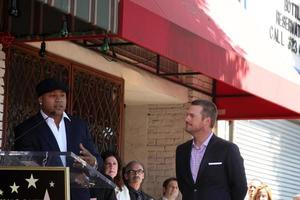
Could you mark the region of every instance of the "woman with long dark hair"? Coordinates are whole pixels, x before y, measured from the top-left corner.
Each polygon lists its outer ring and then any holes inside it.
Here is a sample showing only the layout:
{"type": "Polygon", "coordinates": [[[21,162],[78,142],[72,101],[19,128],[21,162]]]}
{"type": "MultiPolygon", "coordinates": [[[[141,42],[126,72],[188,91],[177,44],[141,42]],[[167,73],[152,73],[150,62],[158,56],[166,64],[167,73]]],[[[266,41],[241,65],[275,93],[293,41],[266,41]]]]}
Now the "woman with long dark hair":
{"type": "Polygon", "coordinates": [[[122,164],[120,158],[115,152],[107,151],[102,153],[102,158],[104,162],[103,169],[103,173],[107,176],[111,177],[113,181],[116,185],[115,192],[117,200],[130,200],[129,192],[127,187],[125,185],[122,178],[122,164]]]}

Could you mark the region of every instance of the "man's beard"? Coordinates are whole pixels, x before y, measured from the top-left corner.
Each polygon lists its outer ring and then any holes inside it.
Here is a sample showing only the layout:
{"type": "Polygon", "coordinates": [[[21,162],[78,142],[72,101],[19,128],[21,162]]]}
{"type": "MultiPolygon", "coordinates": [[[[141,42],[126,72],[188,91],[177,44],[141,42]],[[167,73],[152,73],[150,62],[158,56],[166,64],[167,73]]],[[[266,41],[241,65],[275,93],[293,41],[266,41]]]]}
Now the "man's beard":
{"type": "Polygon", "coordinates": [[[132,183],[136,183],[141,181],[141,178],[138,176],[134,176],[131,180],[132,183]]]}

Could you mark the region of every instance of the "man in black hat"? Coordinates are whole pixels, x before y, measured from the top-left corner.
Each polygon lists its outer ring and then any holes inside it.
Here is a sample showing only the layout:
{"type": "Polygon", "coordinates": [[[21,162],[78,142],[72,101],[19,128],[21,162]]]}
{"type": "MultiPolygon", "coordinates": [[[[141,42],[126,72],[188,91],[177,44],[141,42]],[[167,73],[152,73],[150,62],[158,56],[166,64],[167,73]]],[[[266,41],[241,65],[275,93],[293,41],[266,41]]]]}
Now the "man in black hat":
{"type": "MultiPolygon", "coordinates": [[[[58,151],[65,152],[70,151],[78,155],[89,164],[92,166],[97,167],[97,165],[102,165],[102,160],[95,148],[88,130],[86,123],[79,119],[66,114],[65,112],[67,101],[68,86],[64,83],[53,79],[46,79],[37,84],[36,91],[38,97],[38,101],[40,105],[40,111],[34,116],[26,120],[15,128],[15,142],[14,149],[20,151],[58,151]]],[[[90,199],[88,190],[81,190],[78,194],[78,189],[75,193],[71,191],[72,199],[79,199],[81,200],[90,199]]]]}

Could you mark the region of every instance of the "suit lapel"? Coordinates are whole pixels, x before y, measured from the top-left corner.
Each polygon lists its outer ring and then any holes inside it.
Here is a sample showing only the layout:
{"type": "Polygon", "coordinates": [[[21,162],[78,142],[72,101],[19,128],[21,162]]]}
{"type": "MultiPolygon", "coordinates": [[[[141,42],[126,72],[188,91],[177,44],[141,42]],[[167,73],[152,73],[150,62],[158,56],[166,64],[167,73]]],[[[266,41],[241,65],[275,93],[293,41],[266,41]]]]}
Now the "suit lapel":
{"type": "MultiPolygon", "coordinates": [[[[46,122],[45,120],[41,125],[39,130],[45,142],[46,140],[49,146],[49,150],[54,151],[60,151],[58,144],[50,128],[46,122]]],[[[39,120],[44,120],[44,119],[40,112],[38,115],[39,120]]]]}
{"type": "Polygon", "coordinates": [[[40,127],[40,134],[41,134],[43,139],[47,142],[49,146],[49,150],[56,151],[60,151],[58,144],[50,128],[47,124],[46,122],[43,122],[40,127]]]}
{"type": "Polygon", "coordinates": [[[184,166],[185,166],[183,170],[188,174],[184,177],[186,177],[188,183],[189,182],[192,186],[194,183],[193,178],[192,176],[190,164],[191,154],[192,144],[192,140],[187,144],[188,146],[188,148],[185,148],[184,154],[182,160],[184,164],[185,162],[184,166]]]}
{"type": "Polygon", "coordinates": [[[200,181],[201,183],[201,177],[204,171],[208,164],[209,159],[213,153],[213,151],[211,151],[212,147],[214,144],[216,136],[214,135],[213,135],[210,140],[207,146],[202,160],[198,171],[196,182],[198,183],[200,181]]]}
{"type": "Polygon", "coordinates": [[[71,125],[71,121],[68,119],[64,118],[65,125],[66,131],[67,148],[67,151],[71,151],[72,147],[71,146],[71,140],[72,142],[71,137],[71,131],[72,133],[71,128],[72,128],[71,125]]]}

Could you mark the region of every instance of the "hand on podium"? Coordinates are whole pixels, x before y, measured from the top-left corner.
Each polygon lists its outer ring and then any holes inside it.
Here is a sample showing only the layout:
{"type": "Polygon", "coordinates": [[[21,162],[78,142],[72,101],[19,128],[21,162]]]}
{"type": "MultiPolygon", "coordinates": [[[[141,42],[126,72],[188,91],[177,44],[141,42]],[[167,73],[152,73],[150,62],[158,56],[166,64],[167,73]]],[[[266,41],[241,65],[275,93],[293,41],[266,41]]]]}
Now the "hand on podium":
{"type": "Polygon", "coordinates": [[[90,186],[90,182],[89,178],[86,174],[82,172],[83,173],[77,173],[71,174],[71,177],[73,177],[73,180],[70,180],[77,184],[81,187],[85,188],[89,188],[90,186]]]}
{"type": "Polygon", "coordinates": [[[98,165],[97,167],[97,161],[96,157],[91,154],[81,143],[79,144],[80,150],[80,158],[87,162],[88,164],[97,169],[98,165]]]}

